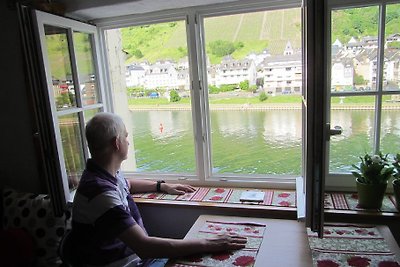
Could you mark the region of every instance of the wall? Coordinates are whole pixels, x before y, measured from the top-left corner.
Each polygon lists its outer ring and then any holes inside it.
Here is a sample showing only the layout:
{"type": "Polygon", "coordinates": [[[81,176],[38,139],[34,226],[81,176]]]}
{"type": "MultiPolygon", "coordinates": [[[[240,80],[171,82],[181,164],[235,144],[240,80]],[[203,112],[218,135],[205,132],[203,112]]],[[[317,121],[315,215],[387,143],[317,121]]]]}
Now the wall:
{"type": "Polygon", "coordinates": [[[0,159],[0,190],[6,185],[11,186],[19,190],[34,192],[45,192],[45,185],[40,181],[32,136],[30,112],[26,88],[24,70],[24,64],[20,38],[19,33],[17,12],[16,8],[10,9],[6,3],[12,1],[1,1],[0,6],[0,14],[2,29],[2,35],[0,45],[0,71],[1,82],[0,97],[0,124],[2,129],[0,135],[0,146],[1,150],[0,159]]]}
{"type": "Polygon", "coordinates": [[[295,211],[274,210],[256,209],[230,208],[207,205],[203,206],[199,205],[190,206],[186,205],[154,204],[156,203],[140,203],[139,200],[137,204],[143,218],[144,224],[149,234],[156,236],[176,238],[183,238],[200,215],[213,215],[234,216],[245,217],[279,219],[295,220],[297,215],[295,211]]]}

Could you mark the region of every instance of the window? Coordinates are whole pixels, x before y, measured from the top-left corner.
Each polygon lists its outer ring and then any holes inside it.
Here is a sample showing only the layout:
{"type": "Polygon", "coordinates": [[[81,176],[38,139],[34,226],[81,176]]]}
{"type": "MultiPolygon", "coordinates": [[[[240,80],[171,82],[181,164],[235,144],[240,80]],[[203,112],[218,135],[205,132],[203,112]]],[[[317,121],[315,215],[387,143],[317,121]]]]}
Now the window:
{"type": "Polygon", "coordinates": [[[356,164],[364,153],[379,152],[397,154],[400,143],[400,133],[399,129],[400,121],[399,82],[399,71],[400,51],[396,42],[391,38],[400,32],[400,18],[397,14],[400,9],[400,4],[380,4],[358,7],[346,2],[350,7],[332,4],[330,13],[331,17],[330,35],[331,61],[330,120],[332,127],[338,125],[343,128],[343,133],[338,136],[331,137],[330,145],[329,164],[330,175],[327,180],[327,186],[338,185],[349,185],[354,180],[345,178],[353,169],[351,165],[356,164]]]}
{"type": "Polygon", "coordinates": [[[194,8],[195,14],[182,12],[148,15],[142,20],[134,18],[125,20],[123,24],[114,23],[110,25],[99,21],[100,27],[104,33],[109,59],[117,56],[114,51],[127,51],[127,56],[123,61],[109,62],[109,66],[116,66],[125,72],[135,66],[143,68],[144,77],[142,81],[132,76],[137,74],[131,72],[122,83],[111,77],[112,90],[114,95],[127,90],[127,96],[122,96],[114,102],[114,111],[123,116],[132,137],[129,158],[123,166],[125,173],[134,177],[154,177],[154,173],[172,179],[185,179],[205,184],[231,183],[244,184],[275,177],[274,181],[286,183],[291,180],[294,186],[294,176],[301,174],[302,158],[302,139],[301,90],[293,92],[276,88],[276,80],[265,81],[262,63],[278,64],[280,69],[290,61],[296,58],[301,67],[301,52],[285,56],[284,51],[288,40],[297,51],[301,51],[301,24],[299,3],[287,6],[283,5],[280,10],[267,10],[264,3],[255,5],[237,7],[228,5],[219,9],[194,8]],[[265,104],[260,102],[257,94],[272,86],[274,93],[265,104]],[[280,109],[266,112],[268,102],[281,104],[280,109]],[[286,103],[299,106],[297,110],[284,110],[286,103]],[[162,67],[167,72],[155,74],[155,65],[162,67]],[[177,79],[179,70],[185,70],[185,79],[177,79]],[[160,94],[156,99],[148,97],[154,90],[160,94]],[[225,24],[223,34],[217,27],[225,24]],[[264,84],[257,84],[257,79],[264,80],[264,84]],[[137,97],[137,92],[142,92],[143,97],[137,97]],[[269,52],[267,58],[264,52],[267,48],[269,52]],[[290,98],[285,95],[289,92],[293,93],[290,98]],[[252,52],[257,58],[249,57],[252,52]],[[167,73],[169,77],[160,77],[167,73]]]}
{"type": "Polygon", "coordinates": [[[62,190],[66,201],[71,199],[70,192],[76,188],[89,154],[83,132],[85,123],[98,112],[104,110],[104,106],[102,102],[102,94],[99,88],[96,48],[97,32],[96,27],[76,22],[37,11],[36,15],[45,74],[47,78],[47,86],[48,96],[57,145],[57,150],[64,184],[62,190]]]}
{"type": "Polygon", "coordinates": [[[159,23],[142,24],[106,30],[105,34],[107,41],[108,59],[119,56],[114,52],[123,50],[129,52],[123,62],[109,62],[123,68],[131,68],[135,66],[143,70],[144,78],[125,86],[125,81],[120,81],[112,84],[114,96],[120,91],[127,92],[126,96],[122,94],[116,105],[115,112],[122,116],[130,133],[130,151],[129,156],[123,167],[126,173],[148,173],[185,174],[195,176],[196,170],[193,125],[191,111],[189,73],[190,67],[187,48],[186,24],[182,18],[159,23]],[[141,97],[128,97],[132,92],[142,92],[141,97]]]}

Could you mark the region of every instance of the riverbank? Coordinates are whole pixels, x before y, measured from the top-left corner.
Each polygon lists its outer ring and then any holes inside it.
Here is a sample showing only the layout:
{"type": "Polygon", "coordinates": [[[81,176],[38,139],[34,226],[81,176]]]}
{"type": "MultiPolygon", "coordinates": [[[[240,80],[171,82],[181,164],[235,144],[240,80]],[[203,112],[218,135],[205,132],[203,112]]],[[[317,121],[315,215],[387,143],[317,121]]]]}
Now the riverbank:
{"type": "MultiPolygon", "coordinates": [[[[284,103],[252,104],[246,103],[248,104],[214,104],[210,105],[210,110],[301,110],[301,104],[293,103],[284,103]]],[[[159,105],[129,105],[129,109],[134,111],[165,110],[171,111],[177,110],[186,111],[191,110],[191,106],[188,104],[175,104],[159,105]]],[[[375,108],[374,104],[333,104],[331,107],[332,110],[374,110],[375,108]]],[[[385,103],[382,108],[384,110],[400,110],[400,103],[385,103]]]]}

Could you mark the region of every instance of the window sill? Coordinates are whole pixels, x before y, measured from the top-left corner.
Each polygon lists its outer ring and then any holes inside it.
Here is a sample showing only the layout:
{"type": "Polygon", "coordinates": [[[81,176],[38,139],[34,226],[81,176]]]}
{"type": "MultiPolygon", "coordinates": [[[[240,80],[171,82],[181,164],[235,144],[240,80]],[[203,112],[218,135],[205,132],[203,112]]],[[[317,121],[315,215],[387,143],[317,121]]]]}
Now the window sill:
{"type": "Polygon", "coordinates": [[[223,214],[228,213],[234,213],[239,214],[242,216],[254,216],[262,218],[269,218],[292,219],[297,219],[296,207],[263,206],[255,204],[242,204],[220,203],[198,202],[166,200],[149,199],[145,199],[135,198],[135,202],[140,206],[168,206],[168,208],[189,208],[209,211],[223,214]]]}
{"type": "Polygon", "coordinates": [[[219,188],[201,187],[194,193],[181,196],[156,193],[134,194],[133,196],[136,203],[140,206],[161,206],[168,205],[169,208],[189,208],[211,212],[216,212],[222,214],[231,213],[235,212],[244,216],[254,216],[266,218],[274,218],[297,219],[296,195],[294,190],[250,189],[265,192],[265,196],[263,201],[259,203],[247,202],[240,202],[240,196],[243,191],[250,190],[247,188],[219,188]]]}
{"type": "MultiPolygon", "coordinates": [[[[149,193],[132,195],[136,203],[140,206],[162,206],[166,205],[170,208],[188,208],[221,213],[221,214],[230,213],[234,213],[246,216],[255,216],[263,218],[272,218],[297,219],[297,211],[296,194],[294,190],[281,190],[263,189],[266,194],[266,200],[262,204],[246,202],[247,203],[241,203],[237,201],[238,195],[241,191],[250,190],[243,188],[216,188],[202,187],[203,192],[201,196],[196,198],[196,194],[187,198],[190,200],[175,200],[182,197],[160,193],[149,193]],[[210,198],[216,195],[222,196],[218,201],[209,201],[210,198]],[[288,206],[283,206],[285,199],[291,204],[288,206]]],[[[374,220],[384,219],[392,220],[390,219],[398,220],[400,213],[391,207],[381,211],[361,210],[357,210],[349,198],[345,193],[327,192],[330,197],[331,205],[326,206],[324,212],[327,220],[342,218],[354,218],[358,219],[363,218],[374,220]],[[342,204],[345,198],[348,204],[346,209],[342,204]]],[[[388,206],[388,202],[384,205],[388,206]]]]}

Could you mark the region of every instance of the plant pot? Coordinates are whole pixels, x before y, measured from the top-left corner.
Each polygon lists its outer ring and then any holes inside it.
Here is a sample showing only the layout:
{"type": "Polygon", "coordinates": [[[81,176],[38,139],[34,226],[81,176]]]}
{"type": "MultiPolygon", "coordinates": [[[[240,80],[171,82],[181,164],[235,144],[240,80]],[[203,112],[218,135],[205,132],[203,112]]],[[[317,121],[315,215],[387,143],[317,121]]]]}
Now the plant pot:
{"type": "Polygon", "coordinates": [[[393,184],[394,195],[395,197],[397,209],[400,210],[400,179],[396,179],[398,180],[393,180],[392,184],[393,184]]]}
{"type": "Polygon", "coordinates": [[[360,183],[356,178],[356,182],[358,194],[358,204],[360,208],[371,209],[379,209],[382,205],[382,203],[387,186],[387,183],[381,184],[368,184],[360,183]]]}

